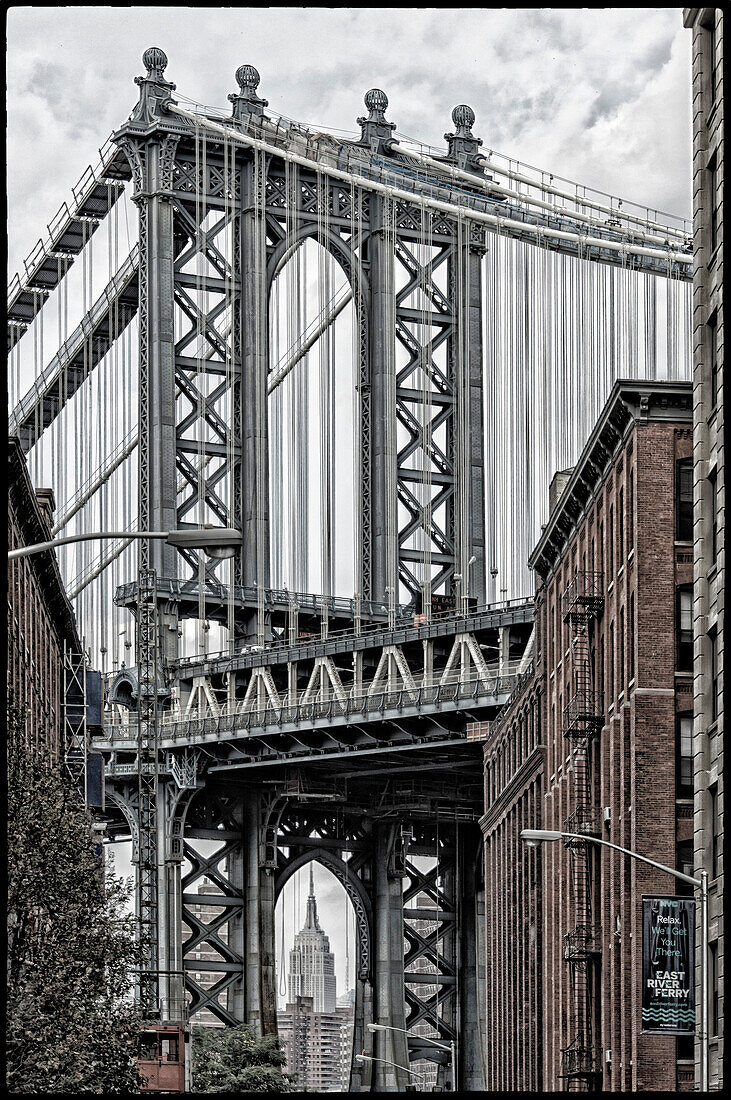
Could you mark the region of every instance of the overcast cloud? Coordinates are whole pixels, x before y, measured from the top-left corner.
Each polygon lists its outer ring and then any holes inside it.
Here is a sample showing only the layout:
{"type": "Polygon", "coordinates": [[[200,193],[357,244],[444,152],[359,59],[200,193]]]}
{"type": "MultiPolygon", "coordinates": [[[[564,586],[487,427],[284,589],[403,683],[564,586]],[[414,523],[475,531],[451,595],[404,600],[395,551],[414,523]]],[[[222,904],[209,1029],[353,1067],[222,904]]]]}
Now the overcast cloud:
{"type": "Polygon", "coordinates": [[[227,107],[226,94],[235,90],[234,70],[243,62],[254,64],[261,73],[260,91],[275,112],[320,126],[354,131],[366,89],[379,85],[389,96],[388,116],[401,133],[441,147],[456,103],[468,102],[478,115],[475,131],[489,148],[586,185],[683,216],[690,215],[690,34],[682,26],[682,8],[577,10],[565,9],[337,8],[49,7],[11,7],[8,17],[8,177],[10,272],[31,248],[107,135],[125,120],[138,97],[133,79],[144,72],[140,54],[150,45],[162,46],[169,58],[168,76],[181,94],[210,105],[227,107]]]}

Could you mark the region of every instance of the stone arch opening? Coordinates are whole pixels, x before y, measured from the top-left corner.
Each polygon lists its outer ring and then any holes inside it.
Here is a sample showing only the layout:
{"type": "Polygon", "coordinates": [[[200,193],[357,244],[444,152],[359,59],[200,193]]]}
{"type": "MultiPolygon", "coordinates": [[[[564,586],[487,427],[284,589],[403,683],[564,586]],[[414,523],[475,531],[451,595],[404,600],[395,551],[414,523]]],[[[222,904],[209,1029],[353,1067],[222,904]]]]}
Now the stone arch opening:
{"type": "Polygon", "coordinates": [[[369,945],[362,945],[363,928],[359,928],[355,901],[362,910],[362,895],[356,887],[346,888],[347,865],[329,853],[315,852],[301,855],[279,874],[276,889],[275,922],[276,982],[278,1031],[287,1057],[287,1071],[295,1075],[297,1088],[318,1091],[349,1091],[352,1061],[358,978],[360,965],[369,952],[369,945]]]}
{"type": "Polygon", "coordinates": [[[272,586],[294,591],[353,596],[357,575],[355,524],[360,489],[359,422],[360,339],[356,303],[361,281],[354,277],[349,249],[336,239],[322,243],[311,233],[301,233],[280,246],[270,262],[268,395],[270,558],[272,586]]]}

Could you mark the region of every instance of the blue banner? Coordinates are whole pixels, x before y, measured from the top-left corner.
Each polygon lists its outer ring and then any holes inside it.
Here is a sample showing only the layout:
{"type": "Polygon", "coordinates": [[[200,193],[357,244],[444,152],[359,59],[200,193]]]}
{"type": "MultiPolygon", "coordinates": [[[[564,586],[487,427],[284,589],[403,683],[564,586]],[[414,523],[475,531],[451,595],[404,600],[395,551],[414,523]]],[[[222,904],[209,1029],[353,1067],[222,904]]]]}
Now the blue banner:
{"type": "Polygon", "coordinates": [[[695,899],[687,897],[651,897],[643,896],[643,965],[642,1032],[649,1034],[687,1035],[695,1032],[695,988],[694,965],[695,923],[695,899]]]}

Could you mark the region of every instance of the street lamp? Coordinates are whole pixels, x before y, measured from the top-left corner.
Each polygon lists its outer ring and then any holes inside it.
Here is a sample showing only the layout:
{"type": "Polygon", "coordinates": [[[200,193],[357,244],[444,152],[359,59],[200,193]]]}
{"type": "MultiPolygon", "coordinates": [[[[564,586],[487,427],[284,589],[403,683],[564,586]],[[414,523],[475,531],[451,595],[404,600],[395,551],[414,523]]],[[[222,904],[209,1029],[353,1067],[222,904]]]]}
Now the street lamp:
{"type": "MultiPolygon", "coordinates": [[[[449,1052],[452,1072],[452,1089],[456,1092],[456,1058],[455,1041],[451,1040],[448,1045],[425,1036],[418,1036],[419,1041],[430,1044],[442,1050],[449,1052]]],[[[370,1032],[393,1031],[408,1035],[408,1031],[388,1025],[376,1023],[370,1023],[366,1026],[370,1032]]]]}
{"type": "Polygon", "coordinates": [[[70,543],[94,540],[117,538],[146,539],[161,539],[173,546],[192,549],[203,549],[211,558],[222,559],[234,556],[242,544],[242,533],[232,528],[215,528],[207,527],[163,532],[157,531],[108,531],[89,533],[81,533],[63,537],[13,550],[8,553],[8,560],[14,560],[70,543]]]}
{"type": "Polygon", "coordinates": [[[601,838],[585,834],[569,833],[551,830],[529,830],[521,830],[521,839],[529,846],[536,847],[543,842],[552,842],[562,839],[577,839],[590,842],[607,847],[649,865],[693,886],[700,889],[701,895],[701,1070],[700,1091],[708,1091],[709,1073],[708,996],[708,950],[709,938],[708,915],[708,871],[701,869],[699,878],[692,877],[640,854],[611,843],[601,838]]]}
{"type": "Polygon", "coordinates": [[[471,569],[473,565],[477,560],[476,555],[472,555],[468,561],[464,578],[460,578],[464,581],[461,591],[461,612],[464,617],[467,616],[469,608],[469,593],[470,587],[471,569]]]}
{"type": "Polygon", "coordinates": [[[395,607],[395,588],[388,586],[384,590],[388,597],[388,620],[389,630],[393,630],[395,627],[396,612],[395,607]]]}
{"type": "Polygon", "coordinates": [[[355,1062],[377,1062],[398,1068],[408,1073],[412,1076],[420,1078],[422,1082],[426,1080],[426,1075],[413,1070],[409,1067],[403,1066],[397,1063],[384,1059],[372,1057],[363,1053],[354,1057],[355,1062]]]}

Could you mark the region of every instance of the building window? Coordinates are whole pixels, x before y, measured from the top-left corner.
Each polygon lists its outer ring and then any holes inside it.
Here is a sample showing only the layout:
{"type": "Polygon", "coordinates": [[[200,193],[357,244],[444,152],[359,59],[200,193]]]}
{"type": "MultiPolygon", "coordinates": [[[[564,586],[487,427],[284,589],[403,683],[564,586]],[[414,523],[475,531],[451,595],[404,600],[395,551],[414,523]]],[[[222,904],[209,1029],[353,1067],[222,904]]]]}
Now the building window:
{"type": "Polygon", "coordinates": [[[711,878],[715,879],[719,876],[720,867],[719,856],[720,850],[718,824],[718,786],[715,784],[709,787],[710,803],[711,833],[711,878]]]}
{"type": "MultiPolygon", "coordinates": [[[[694,853],[693,840],[687,840],[676,845],[676,869],[687,876],[694,877],[694,853]]],[[[676,880],[676,887],[678,895],[685,896],[693,896],[694,888],[690,883],[686,883],[681,880],[676,880]]]]}
{"type": "Polygon", "coordinates": [[[708,165],[708,185],[711,209],[710,226],[710,260],[714,255],[719,243],[720,217],[719,189],[717,175],[716,159],[715,152],[708,165]]]}
{"type": "Polygon", "coordinates": [[[609,641],[608,664],[607,672],[608,692],[608,702],[610,706],[614,699],[614,655],[615,651],[614,646],[614,621],[609,626],[609,641]]]}
{"type": "Polygon", "coordinates": [[[625,659],[626,649],[624,608],[621,608],[619,612],[618,660],[619,665],[618,672],[618,689],[620,694],[624,691],[625,683],[625,659]]]}
{"type": "Polygon", "coordinates": [[[718,634],[715,628],[709,635],[711,647],[711,715],[713,722],[718,718],[719,708],[719,667],[718,634]]]}
{"type": "Polygon", "coordinates": [[[681,714],[676,717],[676,798],[691,798],[693,794],[693,714],[681,714]]]}
{"type": "Polygon", "coordinates": [[[676,627],[677,643],[676,670],[682,672],[692,672],[693,662],[693,634],[692,611],[692,588],[685,587],[677,589],[677,623],[676,627]]]}
{"type": "Polygon", "coordinates": [[[693,535],[693,481],[692,458],[684,458],[676,462],[676,539],[680,541],[692,541],[693,535]]]}
{"type": "Polygon", "coordinates": [[[691,1061],[694,1059],[694,1035],[677,1036],[676,1056],[678,1060],[691,1061]]]}
{"type": "Polygon", "coordinates": [[[709,1016],[710,1034],[715,1037],[719,1035],[719,1016],[718,961],[718,942],[716,941],[709,944],[709,962],[710,1008],[709,1016]]]}
{"type": "Polygon", "coordinates": [[[719,380],[720,376],[718,356],[717,331],[717,313],[714,311],[707,321],[708,358],[710,370],[710,406],[712,410],[717,407],[719,395],[719,380]]]}
{"type": "Polygon", "coordinates": [[[613,506],[610,505],[608,513],[607,552],[608,579],[611,581],[614,575],[614,514],[613,506]]]}
{"type": "Polygon", "coordinates": [[[624,504],[624,489],[620,488],[618,496],[618,531],[617,535],[618,541],[618,561],[621,569],[624,561],[624,527],[625,523],[624,504]]]}
{"type": "Polygon", "coordinates": [[[714,470],[709,476],[708,480],[709,484],[709,499],[711,515],[711,561],[715,564],[718,554],[718,502],[717,479],[717,472],[714,470]]]}
{"type": "Polygon", "coordinates": [[[718,98],[719,88],[718,75],[719,71],[718,60],[716,54],[716,39],[715,12],[712,8],[710,19],[711,20],[707,27],[707,53],[710,69],[710,85],[711,105],[715,104],[718,98]]]}
{"type": "Polygon", "coordinates": [[[628,675],[631,682],[635,677],[635,652],[634,633],[635,629],[634,618],[635,614],[634,610],[635,600],[634,593],[631,592],[629,602],[628,639],[628,675]]]}
{"type": "Polygon", "coordinates": [[[634,473],[631,469],[629,472],[627,509],[627,538],[628,552],[632,550],[634,546],[634,473]]]}

